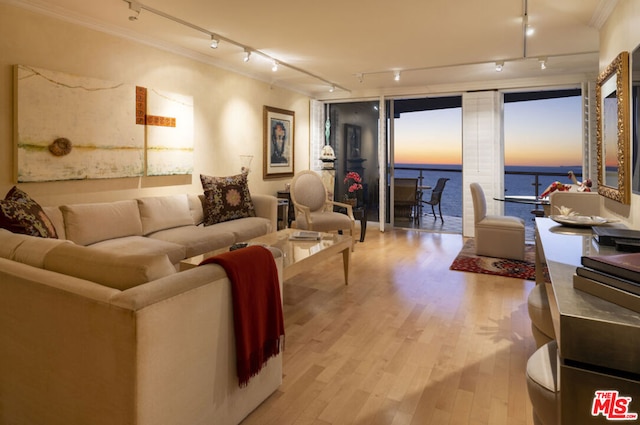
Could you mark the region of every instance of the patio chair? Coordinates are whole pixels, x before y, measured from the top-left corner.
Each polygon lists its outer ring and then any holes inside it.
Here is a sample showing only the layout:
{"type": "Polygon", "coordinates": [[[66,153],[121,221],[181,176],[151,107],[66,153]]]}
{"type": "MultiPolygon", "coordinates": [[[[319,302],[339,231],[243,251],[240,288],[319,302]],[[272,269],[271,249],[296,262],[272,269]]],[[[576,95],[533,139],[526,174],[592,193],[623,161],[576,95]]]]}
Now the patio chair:
{"type": "Polygon", "coordinates": [[[418,182],[418,178],[394,178],[394,216],[418,220],[419,218],[418,210],[420,205],[419,201],[418,182]]]}
{"type": "Polygon", "coordinates": [[[355,222],[352,206],[348,204],[328,200],[326,188],[321,178],[315,171],[305,170],[297,173],[292,180],[290,188],[290,196],[295,210],[295,220],[291,226],[295,228],[320,232],[347,231],[353,238],[354,234],[355,222]],[[346,214],[332,211],[335,205],[346,210],[346,214]]]}
{"type": "Polygon", "coordinates": [[[486,201],[483,189],[479,184],[474,182],[470,184],[470,188],[473,200],[474,214],[476,254],[485,256],[520,260],[524,260],[525,242],[525,224],[522,218],[511,216],[487,215],[486,201]]]}
{"type": "Polygon", "coordinates": [[[442,222],[443,220],[441,209],[441,199],[444,188],[449,178],[438,178],[436,185],[432,191],[430,200],[426,201],[422,201],[423,203],[431,206],[432,210],[432,214],[436,220],[435,206],[437,205],[439,210],[439,215],[442,222]]]}

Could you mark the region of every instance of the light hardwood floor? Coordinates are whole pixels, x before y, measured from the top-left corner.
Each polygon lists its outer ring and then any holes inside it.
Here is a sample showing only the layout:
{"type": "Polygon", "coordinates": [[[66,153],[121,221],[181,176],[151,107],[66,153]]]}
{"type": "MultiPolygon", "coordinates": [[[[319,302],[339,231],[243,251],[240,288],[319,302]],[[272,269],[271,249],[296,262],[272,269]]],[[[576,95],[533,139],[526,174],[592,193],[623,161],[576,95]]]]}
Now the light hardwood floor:
{"type": "Polygon", "coordinates": [[[242,425],[417,424],[533,425],[524,372],[527,359],[535,350],[525,299],[534,284],[530,281],[453,271],[448,268],[463,244],[462,235],[397,230],[382,233],[370,228],[364,243],[358,243],[353,253],[350,285],[344,285],[340,255],[284,283],[286,340],[283,385],[244,421],[242,425]]]}

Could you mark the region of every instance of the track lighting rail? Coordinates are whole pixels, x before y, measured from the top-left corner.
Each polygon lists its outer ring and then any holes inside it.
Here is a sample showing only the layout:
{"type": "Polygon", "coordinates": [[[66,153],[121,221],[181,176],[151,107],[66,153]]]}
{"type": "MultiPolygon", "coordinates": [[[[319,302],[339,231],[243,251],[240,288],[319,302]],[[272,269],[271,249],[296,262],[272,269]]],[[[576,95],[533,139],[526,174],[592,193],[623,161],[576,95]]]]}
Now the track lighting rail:
{"type": "Polygon", "coordinates": [[[272,64],[276,63],[280,66],[285,67],[308,76],[322,82],[328,86],[328,90],[337,89],[350,92],[350,90],[324,78],[306,70],[278,59],[264,52],[226,37],[202,27],[149,6],[135,0],[122,0],[129,4],[129,9],[135,13],[128,18],[133,21],[138,19],[141,11],[144,10],[148,12],[192,29],[203,34],[207,35],[207,42],[215,45],[221,42],[227,43],[242,49],[245,53],[244,59],[246,63],[252,54],[258,55],[266,59],[272,64]],[[214,39],[218,43],[213,43],[214,39]]]}

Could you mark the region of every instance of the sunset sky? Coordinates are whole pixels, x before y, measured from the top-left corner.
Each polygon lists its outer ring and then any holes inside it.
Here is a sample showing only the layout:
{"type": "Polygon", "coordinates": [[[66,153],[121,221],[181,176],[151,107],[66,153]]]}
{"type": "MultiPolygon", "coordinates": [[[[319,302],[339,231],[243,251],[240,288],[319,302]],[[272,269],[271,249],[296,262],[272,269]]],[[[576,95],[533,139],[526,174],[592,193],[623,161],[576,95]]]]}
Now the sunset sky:
{"type": "MultiPolygon", "coordinates": [[[[505,165],[556,166],[581,164],[581,97],[575,97],[507,103],[505,105],[505,165]]],[[[461,164],[461,108],[456,108],[422,112],[404,113],[395,122],[395,163],[451,164],[461,164]]]]}

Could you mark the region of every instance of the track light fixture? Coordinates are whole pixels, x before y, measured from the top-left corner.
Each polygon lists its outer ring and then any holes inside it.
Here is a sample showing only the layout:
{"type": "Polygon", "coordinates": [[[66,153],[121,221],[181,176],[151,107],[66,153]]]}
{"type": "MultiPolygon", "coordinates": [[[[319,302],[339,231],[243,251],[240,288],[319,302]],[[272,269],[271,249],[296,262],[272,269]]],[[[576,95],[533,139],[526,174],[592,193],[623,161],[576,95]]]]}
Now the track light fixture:
{"type": "Polygon", "coordinates": [[[496,72],[501,72],[503,69],[504,65],[504,61],[500,61],[495,63],[495,68],[496,72]]]}
{"type": "Polygon", "coordinates": [[[136,21],[142,9],[143,10],[160,17],[192,29],[208,36],[208,40],[210,40],[210,46],[213,50],[218,47],[220,41],[235,46],[244,50],[244,62],[249,62],[252,52],[274,63],[272,69],[276,70],[278,66],[283,66],[329,85],[334,88],[338,88],[346,92],[351,91],[322,77],[291,64],[280,61],[264,52],[254,49],[251,47],[223,36],[216,34],[209,30],[144,4],[137,0],[122,0],[129,4],[129,9],[134,13],[129,16],[129,21],[136,21]]]}
{"type": "Polygon", "coordinates": [[[545,58],[540,58],[539,61],[541,70],[545,70],[547,66],[546,67],[546,63],[547,59],[545,58]]]}
{"type": "Polygon", "coordinates": [[[394,74],[394,81],[400,81],[400,71],[395,71],[394,74]]]}
{"type": "Polygon", "coordinates": [[[219,42],[219,38],[214,34],[211,35],[211,41],[210,46],[213,50],[214,49],[218,48],[219,42]]]}
{"type": "Polygon", "coordinates": [[[278,70],[279,65],[278,61],[274,61],[272,67],[272,71],[275,72],[278,70]]]}
{"type": "Polygon", "coordinates": [[[138,20],[139,15],[141,11],[141,6],[138,2],[132,1],[129,4],[129,9],[135,13],[131,14],[128,19],[133,22],[138,20]]]}
{"type": "Polygon", "coordinates": [[[335,88],[334,84],[333,86],[332,84],[329,89],[329,92],[332,93],[334,92],[335,88]]]}
{"type": "Polygon", "coordinates": [[[363,73],[360,73],[356,74],[356,77],[360,83],[363,83],[364,79],[364,75],[363,73]]]}

